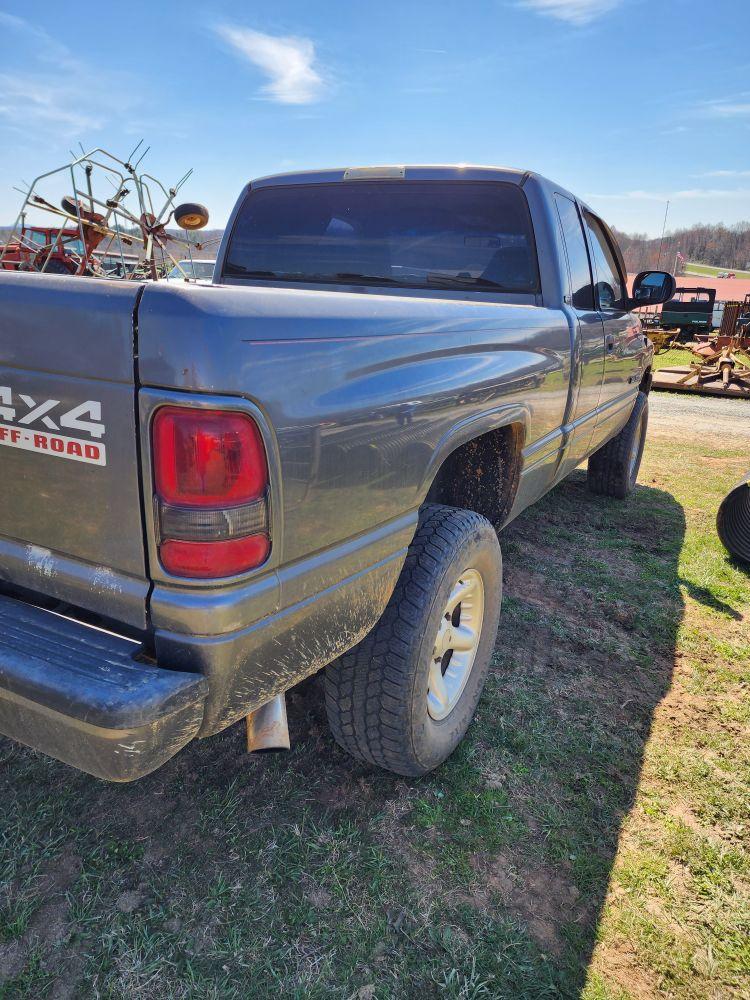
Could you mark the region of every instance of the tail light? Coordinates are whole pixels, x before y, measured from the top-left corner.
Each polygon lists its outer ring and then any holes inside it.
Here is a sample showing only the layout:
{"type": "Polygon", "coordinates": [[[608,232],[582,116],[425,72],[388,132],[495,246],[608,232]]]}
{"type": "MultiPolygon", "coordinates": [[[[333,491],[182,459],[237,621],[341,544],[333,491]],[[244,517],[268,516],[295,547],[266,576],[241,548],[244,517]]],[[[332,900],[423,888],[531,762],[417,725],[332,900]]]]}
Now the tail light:
{"type": "Polygon", "coordinates": [[[153,462],[160,559],[165,569],[174,575],[197,578],[215,578],[235,575],[264,563],[270,550],[267,491],[268,471],[265,450],[257,424],[248,415],[234,411],[208,410],[166,406],[156,411],[152,429],[153,462]]]}

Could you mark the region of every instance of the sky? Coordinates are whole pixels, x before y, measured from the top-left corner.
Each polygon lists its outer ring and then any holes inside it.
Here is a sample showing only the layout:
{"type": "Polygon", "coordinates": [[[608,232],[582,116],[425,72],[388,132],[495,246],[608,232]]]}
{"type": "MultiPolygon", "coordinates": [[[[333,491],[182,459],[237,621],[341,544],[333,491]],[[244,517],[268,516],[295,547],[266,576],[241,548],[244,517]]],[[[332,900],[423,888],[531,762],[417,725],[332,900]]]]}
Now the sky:
{"type": "Polygon", "coordinates": [[[254,177],[309,168],[391,163],[475,163],[517,167],[542,172],[586,200],[611,224],[624,231],[659,235],[669,199],[668,229],[700,223],[750,221],[750,5],[748,0],[423,0],[277,0],[273,3],[151,0],[110,3],[0,0],[0,225],[13,222],[21,202],[13,187],[67,161],[71,147],[105,147],[124,159],[141,137],[151,149],[143,166],[170,184],[192,166],[194,173],[180,194],[208,205],[212,225],[223,226],[242,185],[254,177]]]}

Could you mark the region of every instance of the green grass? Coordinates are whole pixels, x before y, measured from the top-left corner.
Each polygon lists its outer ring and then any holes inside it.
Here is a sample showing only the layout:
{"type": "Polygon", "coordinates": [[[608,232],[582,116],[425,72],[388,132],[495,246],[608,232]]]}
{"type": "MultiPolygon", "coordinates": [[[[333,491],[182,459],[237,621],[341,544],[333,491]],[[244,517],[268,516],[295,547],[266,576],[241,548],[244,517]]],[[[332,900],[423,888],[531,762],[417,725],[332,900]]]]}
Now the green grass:
{"type": "Polygon", "coordinates": [[[689,351],[680,347],[676,347],[661,351],[653,357],[653,370],[658,371],[663,368],[667,367],[688,366],[696,361],[696,357],[689,351]]]}
{"type": "Polygon", "coordinates": [[[730,267],[716,267],[708,265],[689,263],[685,263],[684,274],[693,274],[710,276],[714,277],[720,273],[726,273],[733,272],[738,279],[750,279],[750,271],[742,270],[730,267]]]}
{"type": "Polygon", "coordinates": [[[308,682],[288,699],[294,750],[286,756],[247,757],[241,726],[189,748],[151,777],[131,786],[108,786],[7,741],[0,741],[0,997],[298,998],[354,1000],[501,998],[615,1000],[660,996],[690,1000],[744,997],[750,971],[750,815],[748,574],[728,560],[713,531],[714,511],[748,462],[742,443],[690,437],[677,425],[673,436],[652,436],[635,496],[623,503],[589,496],[580,471],[504,532],[506,594],[493,667],[476,723],[459,751],[436,774],[413,782],[358,765],[336,748],[328,734],[318,680],[308,682]]]}

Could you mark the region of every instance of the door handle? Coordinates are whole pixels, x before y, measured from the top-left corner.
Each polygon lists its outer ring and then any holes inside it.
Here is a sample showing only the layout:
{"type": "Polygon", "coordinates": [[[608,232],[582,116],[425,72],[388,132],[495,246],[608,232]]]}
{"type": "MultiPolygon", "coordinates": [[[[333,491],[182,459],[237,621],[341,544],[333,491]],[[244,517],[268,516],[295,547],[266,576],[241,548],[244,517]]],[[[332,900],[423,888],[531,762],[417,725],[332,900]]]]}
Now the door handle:
{"type": "Polygon", "coordinates": [[[610,352],[614,350],[615,346],[615,336],[612,334],[605,334],[605,346],[607,351],[610,352]]]}

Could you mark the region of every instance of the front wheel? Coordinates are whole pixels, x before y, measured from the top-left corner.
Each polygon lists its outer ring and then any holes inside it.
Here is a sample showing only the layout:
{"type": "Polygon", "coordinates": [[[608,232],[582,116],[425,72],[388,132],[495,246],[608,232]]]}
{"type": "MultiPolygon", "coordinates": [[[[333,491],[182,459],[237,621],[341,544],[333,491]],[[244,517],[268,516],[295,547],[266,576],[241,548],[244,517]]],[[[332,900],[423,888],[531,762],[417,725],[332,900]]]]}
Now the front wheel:
{"type": "Polygon", "coordinates": [[[423,775],[443,762],[461,741],[473,717],[486,678],[497,632],[502,590],[502,559],[496,534],[489,521],[474,512],[430,504],[423,509],[419,525],[394,592],[379,622],[360,644],[326,668],[326,709],[335,741],[355,757],[402,775],[423,775]]]}
{"type": "Polygon", "coordinates": [[[635,487],[643,453],[648,425],[648,398],[645,392],[639,392],[630,417],[624,428],[618,434],[589,457],[588,464],[587,483],[589,490],[594,493],[622,499],[631,493],[635,487]]]}

